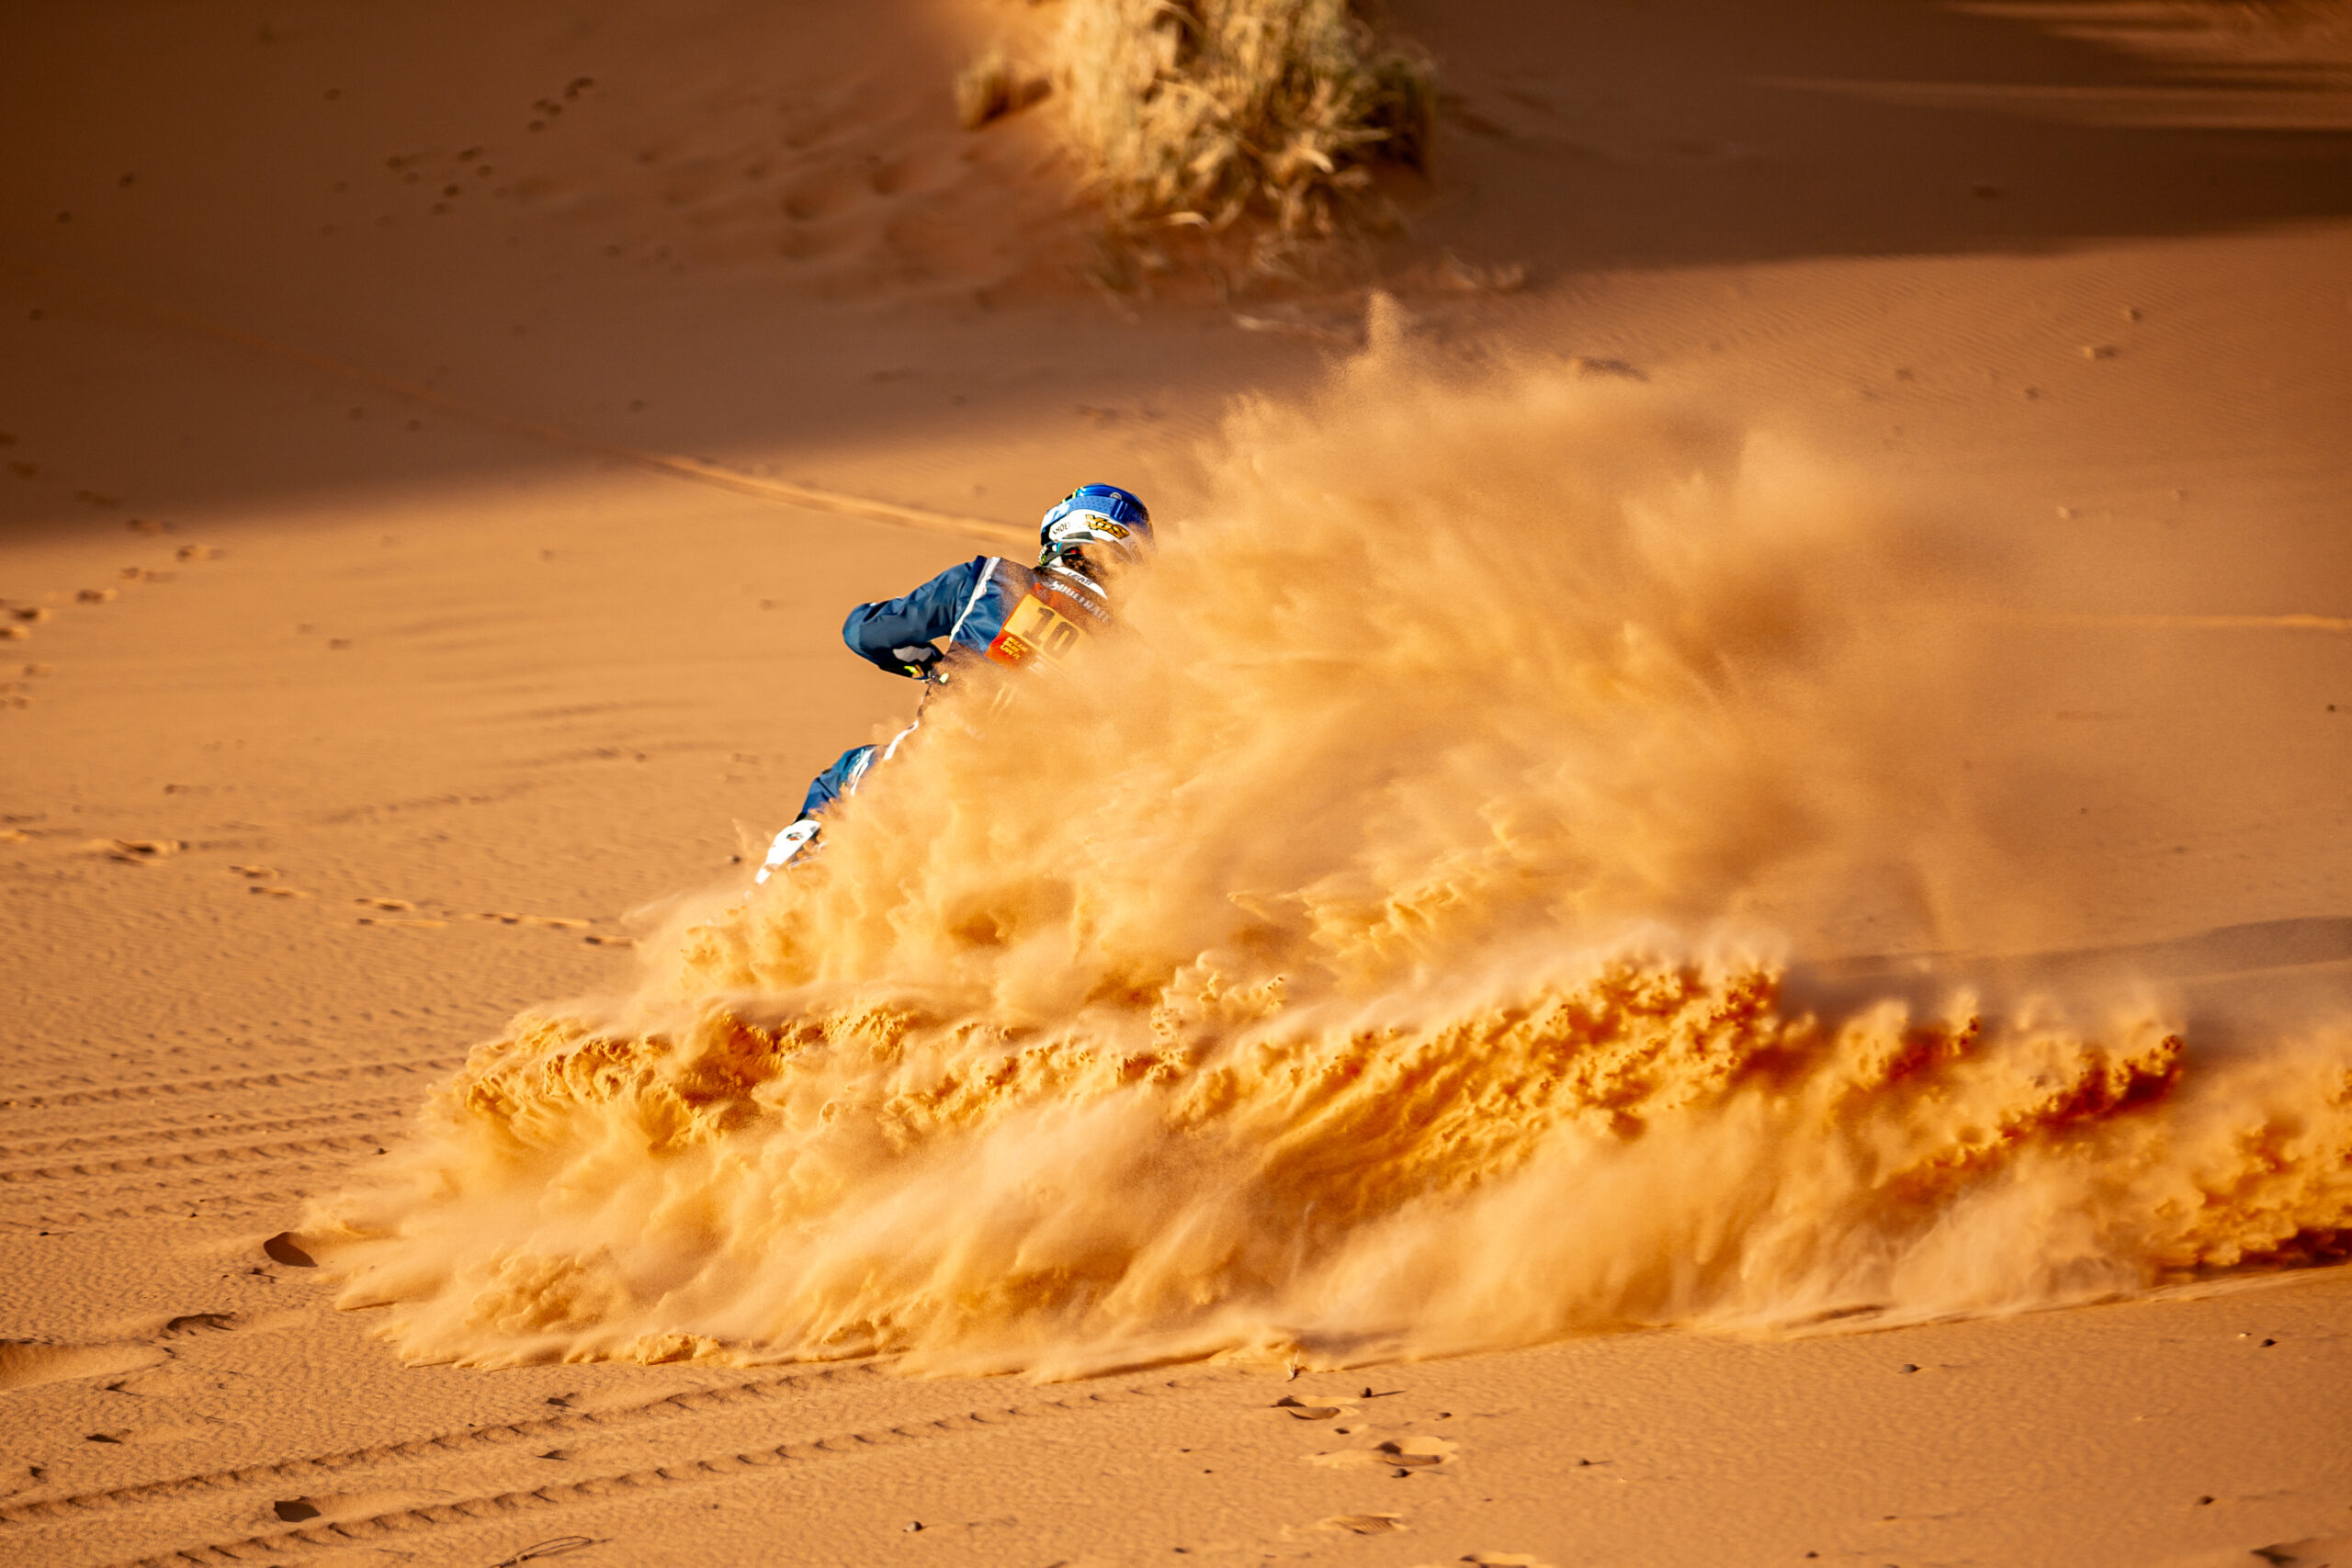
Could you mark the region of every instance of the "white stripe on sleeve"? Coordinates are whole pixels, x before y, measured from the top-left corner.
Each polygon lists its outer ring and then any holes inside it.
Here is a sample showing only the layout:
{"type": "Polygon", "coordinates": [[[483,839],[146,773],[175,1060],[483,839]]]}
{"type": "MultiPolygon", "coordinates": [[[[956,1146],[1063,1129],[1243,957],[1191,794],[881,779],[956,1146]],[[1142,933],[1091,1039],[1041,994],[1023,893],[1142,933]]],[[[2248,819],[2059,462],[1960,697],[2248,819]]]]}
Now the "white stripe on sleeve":
{"type": "Polygon", "coordinates": [[[1001,558],[989,557],[978,582],[947,634],[951,643],[955,642],[957,635],[976,607],[992,579],[1001,558]]]}

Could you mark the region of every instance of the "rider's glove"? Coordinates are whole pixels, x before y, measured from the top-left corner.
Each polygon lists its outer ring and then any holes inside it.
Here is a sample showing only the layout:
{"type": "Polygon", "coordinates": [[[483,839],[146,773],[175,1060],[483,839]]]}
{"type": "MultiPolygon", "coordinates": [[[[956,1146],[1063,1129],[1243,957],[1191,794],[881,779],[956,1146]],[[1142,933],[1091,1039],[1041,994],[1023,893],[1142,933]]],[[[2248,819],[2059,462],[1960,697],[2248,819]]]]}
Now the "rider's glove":
{"type": "Polygon", "coordinates": [[[944,655],[934,645],[928,642],[894,648],[890,650],[893,658],[899,661],[901,672],[911,678],[925,680],[931,679],[935,667],[942,661],[944,655]]]}

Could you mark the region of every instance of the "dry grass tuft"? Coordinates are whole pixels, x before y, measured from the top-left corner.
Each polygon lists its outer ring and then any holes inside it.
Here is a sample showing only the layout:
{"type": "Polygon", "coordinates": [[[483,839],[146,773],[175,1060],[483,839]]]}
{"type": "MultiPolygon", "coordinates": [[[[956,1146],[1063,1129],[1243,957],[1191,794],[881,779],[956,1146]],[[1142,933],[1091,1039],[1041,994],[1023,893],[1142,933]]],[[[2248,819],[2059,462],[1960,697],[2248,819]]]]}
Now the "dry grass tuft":
{"type": "Polygon", "coordinates": [[[1375,162],[1420,168],[1426,157],[1434,100],[1433,70],[1427,57],[1408,45],[1380,40],[1344,0],[1069,0],[1058,42],[1056,78],[1066,101],[1068,123],[1114,226],[1152,220],[1222,231],[1248,214],[1262,217],[1286,240],[1330,233],[1344,205],[1369,186],[1375,162]]]}

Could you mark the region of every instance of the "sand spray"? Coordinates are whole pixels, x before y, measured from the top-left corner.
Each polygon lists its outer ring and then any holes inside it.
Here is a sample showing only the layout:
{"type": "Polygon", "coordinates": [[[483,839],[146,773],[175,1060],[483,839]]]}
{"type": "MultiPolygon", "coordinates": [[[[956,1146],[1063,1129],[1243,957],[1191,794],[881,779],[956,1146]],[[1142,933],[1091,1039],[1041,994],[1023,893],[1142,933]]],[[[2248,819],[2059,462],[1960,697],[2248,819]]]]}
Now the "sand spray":
{"type": "Polygon", "coordinates": [[[1070,1376],[1159,1359],[1238,1354],[1325,1364],[1458,1352],[1638,1325],[1783,1332],[2048,1306],[2224,1270],[2335,1257],[2352,1224],[2352,1029],[2322,1018],[2226,1046],[2202,1043],[2154,987],[1983,987],[1961,974],[1879,987],[1803,984],[1814,955],[1997,945],[2023,923],[2015,858],[1951,759],[1989,754],[2029,671],[1953,605],[2000,567],[1797,452],[1646,387],[1539,365],[1447,371],[1376,317],[1373,345],[1309,399],[1236,408],[1197,515],[1174,521],[1119,633],[1057,671],[968,688],[830,822],[823,854],[742,902],[733,886],[681,901],[648,936],[633,995],[526,1012],[433,1094],[399,1149],[306,1222],[351,1305],[390,1304],[381,1332],[418,1359],[897,1358],[907,1371],[1070,1376]]]}

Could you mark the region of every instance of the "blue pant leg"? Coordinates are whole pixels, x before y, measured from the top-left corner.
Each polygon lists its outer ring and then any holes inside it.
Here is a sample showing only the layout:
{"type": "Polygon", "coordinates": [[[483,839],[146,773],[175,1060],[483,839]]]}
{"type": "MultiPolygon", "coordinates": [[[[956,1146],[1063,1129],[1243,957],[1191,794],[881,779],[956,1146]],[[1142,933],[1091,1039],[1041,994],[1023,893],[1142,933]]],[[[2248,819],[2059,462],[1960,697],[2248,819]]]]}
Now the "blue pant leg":
{"type": "Polygon", "coordinates": [[[870,744],[851,749],[812,780],[804,800],[801,814],[803,818],[818,815],[838,799],[854,793],[858,784],[875,758],[876,748],[870,744]]]}

